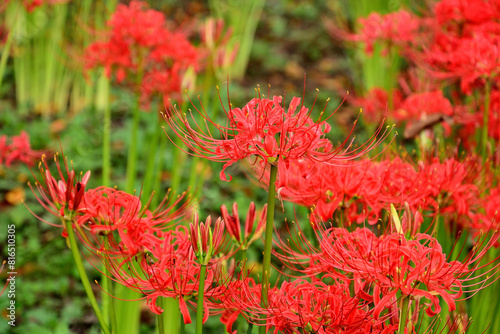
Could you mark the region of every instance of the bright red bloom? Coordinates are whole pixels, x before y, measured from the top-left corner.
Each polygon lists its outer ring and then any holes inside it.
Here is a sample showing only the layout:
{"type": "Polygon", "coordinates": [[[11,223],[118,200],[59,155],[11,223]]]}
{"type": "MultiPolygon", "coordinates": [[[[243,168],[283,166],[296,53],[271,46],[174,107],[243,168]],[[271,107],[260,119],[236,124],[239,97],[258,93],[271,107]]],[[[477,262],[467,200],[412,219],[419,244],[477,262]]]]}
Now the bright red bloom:
{"type": "Polygon", "coordinates": [[[490,191],[487,195],[480,199],[480,206],[484,211],[479,214],[474,216],[474,220],[471,227],[476,234],[479,235],[483,234],[485,230],[486,231],[497,229],[500,223],[500,186],[497,186],[490,191]]]}
{"type": "MultiPolygon", "coordinates": [[[[291,164],[287,176],[288,183],[280,189],[280,196],[284,199],[309,207],[312,211],[311,220],[315,222],[331,220],[335,212],[340,213],[337,209],[342,208],[342,213],[349,221],[361,223],[366,221],[370,224],[378,223],[383,211],[392,203],[402,205],[406,202],[410,203],[411,208],[416,209],[425,204],[423,199],[427,193],[425,189],[424,178],[418,174],[413,165],[404,162],[396,158],[391,158],[379,162],[363,159],[365,160],[352,161],[337,165],[319,165],[312,171],[306,162],[291,164]]],[[[268,172],[261,180],[266,186],[268,182],[268,172]]]]}
{"type": "Polygon", "coordinates": [[[361,41],[365,43],[366,51],[370,55],[373,51],[373,47],[376,42],[381,42],[400,47],[405,47],[414,39],[419,27],[419,18],[409,12],[402,10],[382,15],[375,12],[371,13],[368,17],[359,19],[359,21],[361,28],[358,34],[353,36],[352,39],[356,41],[361,41]]]}
{"type": "Polygon", "coordinates": [[[129,5],[119,4],[115,12],[107,24],[111,30],[106,41],[93,43],[85,51],[86,68],[104,67],[108,77],[113,71],[118,82],[125,81],[130,85],[141,92],[141,102],[148,102],[150,96],[154,93],[160,93],[164,95],[170,95],[180,92],[183,74],[188,68],[197,66],[198,58],[196,50],[183,33],[179,31],[168,30],[163,13],[148,8],[148,3],[139,1],[131,1],[129,5]],[[138,78],[142,82],[137,82],[138,78]]]}
{"type": "Polygon", "coordinates": [[[143,206],[139,197],[109,187],[100,187],[88,190],[85,194],[76,219],[77,224],[89,229],[92,239],[90,243],[86,236],[81,236],[82,241],[88,248],[100,253],[107,253],[124,256],[133,256],[144,250],[145,245],[151,241],[153,231],[159,233],[190,213],[190,200],[185,198],[185,193],[177,197],[166,195],[156,209],[152,210],[149,206],[149,202],[143,206]],[[99,238],[107,235],[106,239],[99,238]]]}
{"type": "Polygon", "coordinates": [[[297,97],[292,98],[287,109],[283,105],[282,97],[274,96],[272,100],[260,97],[252,99],[243,109],[230,107],[229,111],[225,110],[228,120],[226,126],[215,124],[208,116],[204,110],[197,110],[205,120],[205,131],[195,120],[195,128],[192,127],[186,116],[181,114],[177,109],[173,109],[174,115],[170,112],[163,115],[166,121],[180,139],[192,150],[190,154],[211,160],[225,163],[220,174],[221,180],[227,181],[225,170],[236,161],[253,156],[260,158],[260,165],[265,167],[270,163],[277,165],[278,171],[278,184],[283,185],[287,184],[285,171],[293,162],[305,160],[313,163],[327,163],[334,164],[353,159],[364,154],[377,145],[388,135],[388,131],[384,131],[380,137],[382,126],[377,130],[375,135],[366,143],[352,150],[348,137],[339,147],[335,147],[325,136],[331,129],[330,125],[326,122],[331,116],[323,118],[324,111],[317,121],[313,121],[310,117],[312,111],[303,106],[297,97]],[[220,139],[215,138],[210,129],[209,124],[215,127],[220,134],[220,139]]]}

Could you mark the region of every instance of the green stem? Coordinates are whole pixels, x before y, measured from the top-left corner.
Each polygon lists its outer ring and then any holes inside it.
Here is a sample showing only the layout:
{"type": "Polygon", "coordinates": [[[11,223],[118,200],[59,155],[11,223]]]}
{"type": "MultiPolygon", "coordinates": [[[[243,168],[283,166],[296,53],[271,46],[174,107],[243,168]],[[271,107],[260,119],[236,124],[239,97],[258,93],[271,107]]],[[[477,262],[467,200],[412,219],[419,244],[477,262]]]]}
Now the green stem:
{"type": "Polygon", "coordinates": [[[204,298],[204,289],[205,285],[206,269],[206,265],[201,265],[199,280],[198,300],[197,303],[197,312],[196,316],[197,320],[196,325],[196,334],[202,334],[203,328],[203,316],[204,310],[203,306],[204,298]]]}
{"type": "Polygon", "coordinates": [[[243,264],[247,259],[247,249],[240,249],[239,254],[239,260],[240,264],[243,264]]]}
{"type": "MultiPolygon", "coordinates": [[[[159,185],[157,186],[160,187],[162,182],[162,170],[164,163],[165,157],[165,153],[167,142],[166,140],[161,140],[159,145],[158,152],[159,152],[158,157],[155,179],[153,180],[153,184],[159,185]]],[[[151,207],[157,207],[160,196],[154,196],[151,203],[151,207]]]]}
{"type": "MultiPolygon", "coordinates": [[[[171,171],[171,183],[170,188],[174,191],[179,192],[181,181],[185,163],[186,153],[178,147],[183,147],[183,143],[181,139],[177,136],[174,137],[175,145],[171,145],[173,152],[173,165],[171,171]]],[[[186,113],[187,103],[182,104],[178,107],[181,108],[182,114],[186,113]]],[[[193,191],[193,189],[190,190],[193,191]]]]}
{"type": "MultiPolygon", "coordinates": [[[[180,334],[185,334],[185,325],[183,317],[180,317],[180,334]]],[[[179,297],[182,298],[182,297],[183,296],[179,297]]]]}
{"type": "Polygon", "coordinates": [[[79,252],[78,247],[72,225],[72,223],[70,222],[63,221],[67,232],[71,250],[75,263],[83,285],[85,291],[102,329],[103,332],[107,334],[111,334],[111,333],[103,317],[93,292],[87,275],[82,262],[81,256],[79,252]]]}
{"type": "Polygon", "coordinates": [[[179,333],[179,320],[183,325],[183,319],[180,314],[179,303],[175,298],[167,297],[159,297],[163,299],[163,307],[164,311],[161,316],[163,317],[165,333],[171,334],[175,334],[179,333]]]}
{"type": "MultiPolygon", "coordinates": [[[[1,89],[2,85],[3,77],[8,57],[8,56],[10,52],[10,48],[12,44],[13,38],[13,31],[11,30],[8,35],[8,37],[3,49],[2,54],[0,61],[0,89],[1,89]]],[[[1,90],[0,90],[0,94],[1,94],[1,90]]]]}
{"type": "MultiPolygon", "coordinates": [[[[268,295],[270,275],[271,260],[272,240],[274,218],[275,196],[275,185],[277,174],[277,167],[272,164],[270,166],[270,173],[268,197],[267,210],[266,224],[265,237],[264,254],[262,274],[262,290],[261,303],[262,307],[267,307],[268,301],[268,295]]],[[[264,324],[259,330],[259,333],[263,334],[266,333],[266,328],[264,324]]]]}
{"type": "Polygon", "coordinates": [[[140,96],[139,87],[142,81],[144,70],[143,54],[139,51],[138,60],[138,68],[135,80],[135,103],[133,111],[133,117],[132,124],[127,163],[126,184],[126,192],[133,193],[135,189],[136,172],[137,160],[137,141],[140,119],[140,96]]]}
{"type": "MultiPolygon", "coordinates": [[[[246,262],[247,258],[247,249],[240,249],[239,253],[238,251],[238,256],[239,266],[236,270],[237,274],[239,274],[243,271],[243,267],[246,262]]],[[[238,333],[244,333],[244,324],[247,322],[245,318],[240,314],[238,317],[237,321],[237,325],[238,333]]],[[[248,324],[251,325],[250,321],[248,324]]]]}
{"type": "Polygon", "coordinates": [[[126,192],[133,194],[134,190],[136,174],[137,150],[137,141],[139,125],[140,120],[140,116],[138,96],[136,98],[136,103],[134,107],[132,124],[127,161],[126,186],[126,192]]]}
{"type": "Polygon", "coordinates": [[[161,171],[155,167],[158,155],[157,152],[163,152],[158,150],[158,146],[161,133],[163,132],[159,124],[159,119],[157,115],[155,115],[153,132],[150,138],[149,152],[147,160],[145,173],[144,178],[144,182],[143,193],[145,194],[145,198],[149,198],[152,190],[157,190],[158,188],[155,189],[155,182],[157,178],[156,174],[161,171]]]}
{"type": "Polygon", "coordinates": [[[398,333],[399,334],[404,334],[406,326],[407,320],[411,318],[411,315],[409,311],[409,298],[410,297],[407,296],[403,297],[402,302],[400,318],[398,333]]]}
{"type": "MultiPolygon", "coordinates": [[[[103,316],[106,321],[110,321],[111,327],[111,332],[116,334],[117,328],[116,317],[115,313],[114,302],[114,298],[109,297],[113,295],[113,282],[110,278],[110,273],[107,266],[107,263],[103,263],[102,275],[101,276],[102,286],[103,292],[101,295],[102,304],[103,312],[103,316]]],[[[107,251],[108,249],[108,237],[106,234],[103,238],[104,249],[107,251]]],[[[103,261],[107,261],[104,258],[103,261]]]]}
{"type": "Polygon", "coordinates": [[[487,78],[485,85],[485,97],[483,117],[482,141],[482,158],[483,166],[485,162],[486,162],[488,150],[488,122],[490,107],[491,86],[491,82],[487,78]]]}
{"type": "Polygon", "coordinates": [[[111,119],[111,111],[109,103],[109,95],[110,85],[109,80],[102,72],[98,80],[98,94],[96,98],[96,106],[98,110],[103,112],[103,148],[102,157],[103,161],[102,170],[102,178],[103,186],[110,187],[111,154],[110,143],[111,119]]]}
{"type": "MultiPolygon", "coordinates": [[[[158,334],[166,334],[167,332],[165,330],[164,320],[163,313],[165,313],[165,310],[162,314],[158,314],[157,316],[158,334]]],[[[162,309],[164,309],[163,301],[163,297],[159,297],[157,301],[157,305],[162,309]]]]}

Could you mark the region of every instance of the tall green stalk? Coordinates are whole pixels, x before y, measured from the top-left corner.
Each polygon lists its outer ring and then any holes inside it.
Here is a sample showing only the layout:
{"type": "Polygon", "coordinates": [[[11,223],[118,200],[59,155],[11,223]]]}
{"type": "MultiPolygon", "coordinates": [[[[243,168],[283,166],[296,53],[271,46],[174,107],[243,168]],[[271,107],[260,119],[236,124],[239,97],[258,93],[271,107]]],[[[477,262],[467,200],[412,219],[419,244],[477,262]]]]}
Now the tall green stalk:
{"type": "Polygon", "coordinates": [[[140,313],[140,301],[136,300],[142,295],[120,284],[116,284],[114,292],[118,299],[115,303],[116,316],[118,320],[116,334],[135,334],[139,333],[140,313]]]}
{"type": "Polygon", "coordinates": [[[140,114],[138,97],[136,97],[135,106],[134,104],[133,113],[132,126],[131,128],[129,146],[127,160],[126,185],[126,192],[133,194],[135,185],[137,164],[137,147],[138,135],[140,119],[140,114]]]}
{"type": "Polygon", "coordinates": [[[143,59],[142,55],[139,55],[138,68],[137,73],[135,79],[135,99],[134,103],[132,125],[131,129],[127,160],[126,185],[126,192],[133,193],[135,189],[135,185],[137,165],[137,160],[138,156],[137,147],[138,136],[140,119],[140,96],[139,87],[143,79],[144,67],[143,59]]]}
{"type": "MultiPolygon", "coordinates": [[[[158,334],[167,334],[166,330],[165,332],[164,320],[164,316],[163,316],[165,312],[161,313],[163,314],[158,314],[157,317],[157,322],[158,334]]],[[[157,304],[162,310],[163,308],[163,297],[159,297],[157,300],[157,304]]]]}
{"type": "Polygon", "coordinates": [[[160,297],[163,301],[163,306],[164,312],[160,315],[163,317],[163,321],[164,329],[166,334],[175,334],[180,332],[180,328],[184,325],[183,319],[180,312],[179,303],[175,298],[168,297],[160,297]]]}
{"type": "MultiPolygon", "coordinates": [[[[266,308],[268,304],[268,295],[270,276],[272,241],[274,218],[275,196],[276,196],[275,185],[277,174],[277,168],[274,164],[270,164],[270,174],[267,206],[266,227],[265,234],[264,255],[262,273],[261,272],[262,282],[261,305],[266,308]]],[[[259,328],[259,334],[266,334],[266,328],[264,325],[259,328]]]]}
{"type": "MultiPolygon", "coordinates": [[[[103,317],[106,321],[110,323],[111,327],[111,332],[116,334],[117,328],[117,324],[115,311],[114,304],[114,298],[109,297],[113,295],[113,281],[110,279],[111,275],[108,269],[108,263],[103,263],[102,270],[101,281],[103,292],[101,295],[102,304],[103,312],[103,317]]],[[[107,252],[109,243],[108,239],[108,235],[102,236],[104,248],[107,252]]],[[[104,259],[103,261],[105,262],[108,260],[104,259]]]]}
{"type": "MultiPolygon", "coordinates": [[[[157,174],[162,172],[158,167],[157,161],[162,151],[159,150],[159,145],[160,137],[163,131],[160,125],[160,119],[159,114],[153,111],[154,116],[153,123],[154,121],[153,132],[149,137],[149,144],[147,157],[146,166],[143,184],[143,194],[145,194],[145,198],[149,198],[149,197],[153,190],[158,190],[156,186],[156,181],[158,178],[157,174]]],[[[153,107],[153,110],[157,110],[157,108],[153,107]]]]}
{"type": "Polygon", "coordinates": [[[109,103],[110,85],[109,79],[102,73],[101,73],[97,83],[98,90],[96,98],[96,109],[103,112],[103,136],[102,167],[102,185],[107,187],[111,186],[110,176],[111,164],[110,134],[111,130],[111,111],[109,103]]]}
{"type": "Polygon", "coordinates": [[[11,30],[8,35],[7,40],[2,51],[2,53],[0,61],[0,97],[1,95],[1,90],[4,73],[5,70],[8,57],[12,43],[13,39],[13,33],[11,30]]]}
{"type": "Polygon", "coordinates": [[[82,284],[96,316],[98,320],[102,330],[106,334],[111,334],[111,333],[98,305],[97,301],[92,290],[89,280],[83,265],[81,257],[76,240],[71,221],[67,221],[63,220],[63,224],[65,225],[71,250],[82,284]]]}
{"type": "Polygon", "coordinates": [[[197,320],[196,327],[196,334],[202,334],[203,328],[203,323],[204,309],[203,305],[204,301],[204,292],[206,273],[206,265],[201,265],[199,280],[198,298],[197,305],[197,312],[196,316],[197,320]]]}
{"type": "Polygon", "coordinates": [[[407,296],[403,296],[401,309],[399,326],[398,330],[398,334],[404,334],[406,326],[407,320],[411,318],[411,315],[409,311],[409,297],[407,296]]]}

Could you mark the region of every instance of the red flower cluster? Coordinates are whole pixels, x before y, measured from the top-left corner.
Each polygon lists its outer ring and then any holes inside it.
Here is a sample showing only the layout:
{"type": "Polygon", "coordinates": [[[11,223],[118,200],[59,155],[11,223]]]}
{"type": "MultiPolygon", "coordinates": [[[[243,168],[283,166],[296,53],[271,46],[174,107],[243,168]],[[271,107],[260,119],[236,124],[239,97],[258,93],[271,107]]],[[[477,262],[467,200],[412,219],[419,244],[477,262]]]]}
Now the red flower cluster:
{"type": "Polygon", "coordinates": [[[289,333],[300,333],[304,330],[314,333],[323,334],[348,333],[391,333],[395,330],[395,326],[385,326],[382,321],[374,319],[366,303],[358,297],[350,297],[348,280],[342,281],[328,278],[328,283],[312,278],[312,283],[300,278],[290,282],[282,282],[281,286],[272,288],[269,292],[269,303],[268,307],[262,307],[260,299],[261,287],[252,280],[248,279],[229,282],[227,294],[219,293],[212,301],[214,307],[224,308],[221,319],[226,325],[228,333],[237,333],[231,329],[239,314],[243,314],[249,322],[256,323],[264,318],[266,327],[268,331],[276,334],[280,332],[289,333]]]}
{"type": "Polygon", "coordinates": [[[4,165],[9,167],[13,164],[18,163],[22,163],[31,166],[42,157],[44,151],[37,151],[32,149],[30,143],[29,136],[24,130],[19,134],[21,135],[9,137],[5,135],[0,136],[0,166],[4,165]]]}
{"type": "MultiPolygon", "coordinates": [[[[405,59],[409,66],[398,80],[399,86],[390,93],[376,87],[364,97],[353,99],[355,105],[364,109],[373,121],[386,114],[394,120],[407,121],[405,137],[412,138],[425,129],[440,123],[446,125],[446,135],[457,133],[465,144],[469,144],[473,133],[482,125],[484,118],[480,113],[489,98],[497,95],[499,75],[500,57],[500,7],[496,1],[485,1],[443,0],[435,3],[430,11],[417,15],[404,10],[383,15],[375,13],[359,20],[361,30],[355,35],[344,34],[344,40],[362,42],[367,46],[367,53],[371,53],[374,43],[379,43],[405,59]],[[460,93],[469,96],[478,91],[483,93],[478,100],[461,98],[460,93]],[[463,127],[456,132],[450,130],[455,124],[463,127]],[[445,95],[441,92],[444,85],[450,86],[445,95]],[[453,81],[457,81],[458,85],[452,85],[453,81]]],[[[489,107],[488,137],[499,140],[498,128],[499,108],[489,107]]]]}
{"type": "MultiPolygon", "coordinates": [[[[381,161],[364,160],[352,161],[337,165],[319,164],[313,169],[311,164],[305,161],[293,163],[287,171],[287,182],[280,190],[280,196],[284,199],[308,207],[312,210],[311,220],[315,222],[328,220],[339,214],[350,222],[377,224],[383,215],[383,211],[388,209],[390,204],[398,205],[402,208],[406,202],[413,211],[420,210],[429,215],[449,213],[451,218],[464,225],[469,225],[475,220],[481,209],[480,198],[484,197],[484,192],[478,185],[480,181],[477,174],[478,164],[475,159],[469,159],[462,162],[452,158],[441,162],[436,158],[428,160],[417,165],[403,161],[399,158],[390,157],[381,161]]],[[[268,185],[269,174],[267,172],[261,180],[264,186],[268,185]]],[[[258,176],[263,172],[257,171],[258,176]]]]}
{"type": "Polygon", "coordinates": [[[366,53],[370,54],[373,52],[374,44],[378,42],[389,44],[403,48],[407,47],[411,41],[413,41],[419,28],[419,20],[412,14],[404,10],[383,15],[376,12],[371,13],[368,17],[359,19],[359,23],[361,26],[359,33],[351,37],[352,41],[365,42],[366,53]]]}
{"type": "Polygon", "coordinates": [[[140,91],[142,101],[148,101],[153,92],[169,96],[180,92],[183,73],[190,67],[196,67],[198,62],[197,51],[182,32],[168,30],[163,13],[148,8],[147,3],[139,1],[131,1],[129,6],[119,4],[115,12],[107,24],[110,30],[106,40],[89,45],[85,52],[86,69],[103,66],[108,77],[114,71],[117,82],[126,82],[140,91]]]}

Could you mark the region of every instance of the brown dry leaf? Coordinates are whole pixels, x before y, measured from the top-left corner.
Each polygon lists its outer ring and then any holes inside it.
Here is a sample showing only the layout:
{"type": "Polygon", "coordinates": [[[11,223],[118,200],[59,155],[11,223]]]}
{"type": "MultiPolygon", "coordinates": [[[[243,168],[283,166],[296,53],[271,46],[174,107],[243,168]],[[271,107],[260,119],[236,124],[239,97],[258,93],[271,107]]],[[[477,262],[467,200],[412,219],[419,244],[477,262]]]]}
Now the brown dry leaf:
{"type": "Polygon", "coordinates": [[[5,197],[6,200],[9,204],[14,205],[18,205],[22,203],[22,202],[25,198],[25,192],[23,188],[21,187],[17,187],[7,192],[7,193],[5,197]]]}

